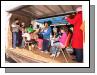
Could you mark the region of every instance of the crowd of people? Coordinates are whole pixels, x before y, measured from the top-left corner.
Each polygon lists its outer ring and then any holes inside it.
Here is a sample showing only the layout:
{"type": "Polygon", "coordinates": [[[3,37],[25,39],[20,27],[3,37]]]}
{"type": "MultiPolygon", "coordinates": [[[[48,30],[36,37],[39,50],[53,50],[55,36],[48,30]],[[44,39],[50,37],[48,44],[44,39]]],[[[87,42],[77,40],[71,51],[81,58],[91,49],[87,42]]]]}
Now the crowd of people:
{"type": "MultiPolygon", "coordinates": [[[[26,48],[24,47],[29,46],[29,50],[31,50],[35,47],[36,47],[42,52],[46,53],[50,52],[51,55],[49,56],[54,57],[57,51],[57,55],[58,57],[60,53],[59,48],[64,48],[64,45],[66,41],[68,35],[68,31],[69,32],[67,27],[65,26],[60,27],[58,31],[58,28],[57,27],[53,27],[53,29],[52,29],[50,25],[53,23],[50,21],[45,21],[43,25],[45,26],[42,28],[38,26],[40,25],[37,25],[37,26],[33,24],[27,26],[26,27],[24,22],[20,23],[18,19],[14,19],[16,20],[12,23],[11,28],[12,26],[12,33],[13,45],[12,43],[13,48],[19,47],[22,48],[26,48]],[[52,32],[53,31],[53,34],[52,32]],[[28,44],[30,45],[27,45],[28,44]]],[[[73,59],[79,62],[83,62],[83,33],[80,29],[80,27],[82,23],[82,11],[80,7],[79,9],[78,7],[77,12],[74,18],[72,19],[68,18],[70,17],[65,17],[65,18],[68,22],[74,26],[73,30],[72,43],[73,52],[72,54],[76,56],[76,59],[73,59]]]]}

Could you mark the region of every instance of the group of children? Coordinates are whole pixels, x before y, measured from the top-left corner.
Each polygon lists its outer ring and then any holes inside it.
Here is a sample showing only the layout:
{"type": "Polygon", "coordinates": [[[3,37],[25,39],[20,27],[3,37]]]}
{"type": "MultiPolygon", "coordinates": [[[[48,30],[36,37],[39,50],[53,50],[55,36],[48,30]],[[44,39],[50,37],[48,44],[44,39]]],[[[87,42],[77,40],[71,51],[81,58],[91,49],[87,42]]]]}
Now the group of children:
{"type": "Polygon", "coordinates": [[[20,35],[22,35],[22,31],[25,25],[25,23],[24,22],[20,23],[18,19],[16,17],[15,22],[13,22],[11,26],[12,36],[12,44],[13,48],[17,48],[15,47],[20,46],[21,40],[22,40],[22,36],[20,35]]]}
{"type": "MultiPolygon", "coordinates": [[[[51,55],[51,57],[55,56],[55,55],[59,48],[63,48],[67,37],[67,33],[68,31],[66,27],[61,27],[59,32],[55,26],[51,32],[51,27],[47,25],[50,23],[48,22],[43,23],[45,24],[43,29],[40,28],[36,30],[33,29],[33,27],[27,27],[23,26],[25,25],[23,22],[21,29],[20,29],[22,33],[21,36],[22,36],[22,40],[21,47],[24,48],[27,46],[29,46],[29,50],[34,50],[35,46],[36,47],[42,52],[46,52],[45,51],[48,53],[49,51],[51,55]],[[53,35],[52,33],[53,31],[53,35]]],[[[59,51],[57,54],[57,57],[60,53],[59,51]]],[[[14,37],[12,38],[14,39],[14,37]]],[[[12,41],[14,42],[14,40],[12,41]]]]}
{"type": "Polygon", "coordinates": [[[52,54],[51,57],[55,56],[56,52],[58,57],[60,53],[59,49],[62,48],[66,47],[65,46],[65,43],[67,38],[68,30],[66,27],[61,27],[60,30],[60,32],[58,32],[57,28],[53,28],[53,36],[51,38],[51,49],[50,49],[52,54]]]}

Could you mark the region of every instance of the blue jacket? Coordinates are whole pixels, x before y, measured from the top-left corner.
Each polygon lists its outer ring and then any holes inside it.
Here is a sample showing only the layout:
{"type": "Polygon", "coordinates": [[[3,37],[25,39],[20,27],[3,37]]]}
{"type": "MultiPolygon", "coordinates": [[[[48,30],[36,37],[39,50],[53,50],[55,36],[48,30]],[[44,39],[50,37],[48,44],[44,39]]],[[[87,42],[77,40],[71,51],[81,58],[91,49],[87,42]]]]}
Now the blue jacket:
{"type": "Polygon", "coordinates": [[[48,27],[47,32],[43,32],[42,35],[43,33],[43,38],[46,39],[50,39],[51,27],[48,27]]]}

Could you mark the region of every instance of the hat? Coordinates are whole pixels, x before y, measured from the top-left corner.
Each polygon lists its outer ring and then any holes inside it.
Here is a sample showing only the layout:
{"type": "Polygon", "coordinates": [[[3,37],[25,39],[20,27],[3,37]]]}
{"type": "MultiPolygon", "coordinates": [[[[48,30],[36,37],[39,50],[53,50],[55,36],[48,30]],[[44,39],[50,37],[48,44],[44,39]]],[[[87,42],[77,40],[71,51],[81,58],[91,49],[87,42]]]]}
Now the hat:
{"type": "Polygon", "coordinates": [[[77,13],[78,12],[82,11],[82,7],[77,7],[79,8],[76,8],[77,13]]]}
{"type": "Polygon", "coordinates": [[[28,27],[27,30],[28,34],[29,33],[36,31],[34,30],[30,27],[28,27]]]}
{"type": "Polygon", "coordinates": [[[52,23],[52,21],[47,21],[49,27],[52,23]]]}
{"type": "Polygon", "coordinates": [[[52,23],[52,21],[48,20],[50,21],[45,21],[44,24],[47,23],[49,27],[52,23]]]}

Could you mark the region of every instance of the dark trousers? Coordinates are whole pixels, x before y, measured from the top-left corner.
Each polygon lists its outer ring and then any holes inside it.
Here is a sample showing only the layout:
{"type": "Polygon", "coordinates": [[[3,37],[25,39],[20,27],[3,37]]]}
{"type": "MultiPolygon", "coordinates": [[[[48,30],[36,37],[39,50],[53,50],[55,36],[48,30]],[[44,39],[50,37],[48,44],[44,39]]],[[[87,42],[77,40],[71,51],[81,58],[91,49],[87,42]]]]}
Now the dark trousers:
{"type": "Polygon", "coordinates": [[[49,45],[49,40],[43,39],[43,51],[48,51],[49,45]]]}
{"type": "Polygon", "coordinates": [[[22,45],[22,39],[23,41],[22,35],[22,31],[19,31],[18,34],[18,46],[21,47],[22,45]]]}
{"type": "Polygon", "coordinates": [[[76,59],[77,62],[83,62],[83,49],[80,49],[74,48],[76,59]]]}
{"type": "Polygon", "coordinates": [[[75,47],[74,49],[73,47],[73,51],[72,55],[76,55],[75,47]]]}

